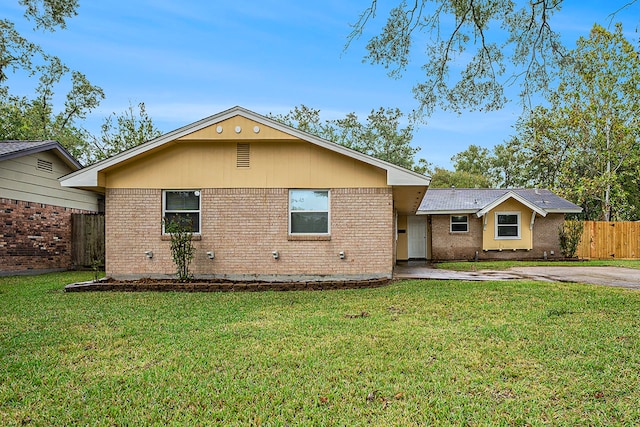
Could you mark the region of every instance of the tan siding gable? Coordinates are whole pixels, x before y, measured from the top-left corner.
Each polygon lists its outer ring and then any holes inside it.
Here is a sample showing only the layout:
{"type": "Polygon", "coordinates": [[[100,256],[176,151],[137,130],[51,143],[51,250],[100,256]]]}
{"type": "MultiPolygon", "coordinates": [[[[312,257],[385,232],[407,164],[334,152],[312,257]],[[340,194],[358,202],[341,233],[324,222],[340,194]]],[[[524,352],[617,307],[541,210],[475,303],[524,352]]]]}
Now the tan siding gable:
{"type": "Polygon", "coordinates": [[[237,167],[237,141],[223,140],[191,140],[173,144],[166,144],[164,148],[107,171],[105,183],[108,188],[294,188],[322,188],[387,187],[385,170],[301,140],[258,140],[242,141],[250,144],[251,161],[249,167],[237,167]]]}
{"type": "Polygon", "coordinates": [[[520,249],[529,250],[533,249],[533,232],[530,228],[531,224],[532,210],[515,199],[510,198],[493,209],[486,214],[486,226],[483,233],[483,250],[516,250],[520,249]],[[495,220],[497,212],[515,212],[520,213],[520,230],[521,234],[520,239],[495,239],[495,220]]]}
{"type": "Polygon", "coordinates": [[[3,198],[66,207],[96,211],[98,207],[97,196],[93,193],[72,188],[65,188],[60,185],[58,178],[74,171],[57,156],[50,151],[47,151],[6,160],[0,162],[0,197],[3,198]],[[52,172],[37,167],[39,160],[52,163],[52,172]]]}
{"type": "Polygon", "coordinates": [[[296,137],[240,116],[234,117],[209,126],[177,139],[178,141],[191,140],[299,140],[296,137]]]}

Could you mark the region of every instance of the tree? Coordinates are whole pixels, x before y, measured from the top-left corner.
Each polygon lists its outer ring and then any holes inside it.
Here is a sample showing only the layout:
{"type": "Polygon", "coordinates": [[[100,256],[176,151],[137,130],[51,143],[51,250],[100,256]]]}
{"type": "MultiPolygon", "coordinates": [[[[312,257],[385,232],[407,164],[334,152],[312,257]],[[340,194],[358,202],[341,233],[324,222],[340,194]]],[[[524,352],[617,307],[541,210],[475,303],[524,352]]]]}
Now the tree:
{"type": "Polygon", "coordinates": [[[456,171],[463,172],[461,171],[476,175],[481,175],[489,177],[490,170],[492,166],[492,162],[490,156],[490,149],[471,144],[466,150],[455,155],[451,158],[456,171]]]}
{"type": "Polygon", "coordinates": [[[268,115],[273,119],[317,136],[337,143],[357,151],[420,173],[425,173],[429,164],[423,159],[415,160],[415,156],[420,149],[411,146],[413,135],[413,128],[410,124],[404,128],[400,128],[400,122],[403,117],[402,112],[396,108],[381,108],[372,110],[364,124],[360,121],[354,112],[348,114],[342,119],[322,121],[320,117],[320,111],[302,105],[283,115],[268,115]]]}
{"type": "MultiPolygon", "coordinates": [[[[380,33],[370,38],[366,46],[365,61],[384,66],[391,77],[399,78],[415,58],[426,57],[426,61],[420,65],[426,79],[413,87],[414,95],[419,102],[418,114],[431,114],[436,106],[459,112],[464,109],[488,111],[501,108],[506,101],[504,86],[520,81],[521,95],[525,100],[532,94],[546,90],[552,77],[552,73],[567,55],[558,34],[551,28],[552,16],[560,10],[564,0],[418,0],[410,1],[402,0],[398,6],[392,8],[380,33]],[[451,75],[461,67],[457,79],[451,75]],[[415,55],[416,47],[423,55],[415,55]]],[[[371,0],[370,6],[362,12],[349,35],[346,48],[363,34],[366,28],[372,26],[378,12],[378,0],[371,0]]],[[[620,2],[621,6],[615,13],[632,6],[636,0],[620,2]]]]}
{"type": "Polygon", "coordinates": [[[141,102],[138,105],[137,113],[132,105],[120,115],[113,113],[105,119],[101,127],[101,134],[100,138],[93,137],[93,143],[97,151],[93,160],[101,160],[107,158],[160,136],[161,132],[155,127],[152,120],[148,115],[146,111],[145,104],[141,102]]]}
{"type": "MultiPolygon", "coordinates": [[[[84,120],[87,114],[97,107],[104,98],[104,91],[99,87],[91,84],[85,75],[77,71],[70,70],[58,57],[46,54],[39,46],[29,41],[16,30],[13,22],[3,18],[0,22],[0,111],[3,117],[0,121],[0,139],[56,139],[75,157],[85,163],[91,160],[91,149],[87,141],[86,132],[78,125],[78,121],[84,120]],[[7,84],[10,72],[23,72],[32,77],[37,77],[38,81],[33,98],[12,95],[7,84]],[[61,103],[54,101],[56,88],[60,86],[70,87],[59,110],[55,111],[54,106],[61,103]]],[[[25,7],[25,17],[34,22],[34,28],[52,32],[59,28],[66,28],[66,19],[76,15],[79,0],[19,0],[20,4],[25,7]]]]}
{"type": "Polygon", "coordinates": [[[437,166],[431,176],[430,188],[448,188],[452,187],[459,188],[490,188],[492,187],[491,183],[486,176],[472,173],[465,171],[451,171],[437,166]]]}
{"type": "Polygon", "coordinates": [[[622,26],[618,24],[612,33],[595,24],[589,37],[578,39],[576,50],[569,52],[569,60],[558,74],[559,87],[548,96],[549,106],[536,108],[522,118],[517,127],[518,137],[529,160],[529,174],[533,182],[554,189],[571,200],[582,205],[588,218],[607,220],[626,220],[638,218],[638,184],[637,172],[640,166],[640,118],[637,113],[640,109],[640,60],[632,44],[625,39],[622,26]]]}
{"type": "MultiPolygon", "coordinates": [[[[5,70],[15,71],[22,69],[31,72],[34,66],[33,61],[35,56],[44,54],[39,46],[30,42],[17,31],[13,22],[3,18],[0,22],[0,84],[9,78],[5,70]]],[[[40,29],[52,32],[59,28],[66,28],[66,19],[75,16],[79,5],[77,0],[19,0],[19,4],[26,7],[24,17],[35,22],[34,29],[40,29]]]]}

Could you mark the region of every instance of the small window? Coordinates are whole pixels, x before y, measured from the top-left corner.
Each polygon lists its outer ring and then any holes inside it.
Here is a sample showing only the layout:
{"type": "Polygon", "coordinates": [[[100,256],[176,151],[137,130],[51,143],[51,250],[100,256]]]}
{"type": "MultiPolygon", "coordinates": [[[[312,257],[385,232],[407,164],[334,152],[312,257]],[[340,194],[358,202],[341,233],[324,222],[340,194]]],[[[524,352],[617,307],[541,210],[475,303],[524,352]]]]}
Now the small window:
{"type": "Polygon", "coordinates": [[[196,190],[167,190],[163,192],[163,223],[163,235],[165,231],[164,223],[173,221],[188,225],[193,233],[200,233],[200,191],[196,190]]]}
{"type": "Polygon", "coordinates": [[[289,195],[289,230],[290,234],[329,234],[329,190],[290,190],[289,195]]]}
{"type": "Polygon", "coordinates": [[[450,231],[455,233],[456,232],[468,232],[468,215],[452,215],[450,218],[450,231]]]}
{"type": "Polygon", "coordinates": [[[495,239],[520,239],[520,213],[516,212],[505,212],[501,213],[496,213],[496,228],[495,239]]]}

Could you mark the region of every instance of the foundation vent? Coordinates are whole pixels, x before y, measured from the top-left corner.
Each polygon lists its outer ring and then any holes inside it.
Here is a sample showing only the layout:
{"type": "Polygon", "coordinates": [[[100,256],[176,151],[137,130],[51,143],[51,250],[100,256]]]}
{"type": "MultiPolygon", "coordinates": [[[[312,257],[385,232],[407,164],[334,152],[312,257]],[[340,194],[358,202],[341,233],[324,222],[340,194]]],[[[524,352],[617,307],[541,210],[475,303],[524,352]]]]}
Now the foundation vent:
{"type": "Polygon", "coordinates": [[[237,143],[237,168],[250,168],[250,143],[237,143]]]}
{"type": "Polygon", "coordinates": [[[37,169],[40,170],[48,172],[52,172],[53,170],[53,164],[52,162],[40,159],[37,159],[37,169]]]}

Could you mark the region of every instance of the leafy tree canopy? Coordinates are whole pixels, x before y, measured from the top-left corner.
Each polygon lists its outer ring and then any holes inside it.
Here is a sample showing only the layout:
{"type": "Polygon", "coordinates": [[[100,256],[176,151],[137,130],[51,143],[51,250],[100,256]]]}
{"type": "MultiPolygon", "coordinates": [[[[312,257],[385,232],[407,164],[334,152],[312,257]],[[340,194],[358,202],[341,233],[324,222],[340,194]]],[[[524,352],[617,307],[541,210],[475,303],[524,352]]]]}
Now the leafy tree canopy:
{"type": "MultiPolygon", "coordinates": [[[[553,73],[567,56],[567,50],[561,43],[559,33],[552,28],[553,18],[565,2],[561,0],[403,0],[389,11],[384,28],[368,40],[365,58],[368,62],[385,67],[391,77],[399,78],[414,61],[418,61],[424,74],[424,80],[415,85],[413,91],[419,105],[418,116],[429,115],[438,107],[459,112],[465,109],[487,111],[500,109],[508,101],[503,87],[519,82],[523,99],[528,99],[532,94],[546,91],[553,77],[553,73]]],[[[378,13],[378,0],[371,0],[370,5],[359,16],[348,39],[347,47],[373,25],[378,13]]],[[[612,2],[612,13],[619,13],[635,4],[637,0],[612,2]]]]}
{"type": "Polygon", "coordinates": [[[295,128],[337,143],[360,152],[420,173],[425,173],[429,164],[423,159],[415,160],[416,155],[420,149],[410,145],[413,137],[413,127],[409,125],[400,129],[400,122],[404,115],[396,108],[386,108],[373,109],[364,123],[360,121],[356,114],[352,112],[341,119],[323,121],[320,117],[320,110],[314,109],[302,105],[283,115],[268,115],[273,119],[295,128]]]}
{"type": "MultiPolygon", "coordinates": [[[[17,31],[13,22],[6,19],[0,19],[0,139],[33,140],[57,140],[75,157],[86,165],[157,136],[159,132],[153,125],[144,108],[144,104],[139,104],[139,116],[131,107],[121,115],[113,114],[105,119],[100,137],[95,137],[82,127],[82,123],[89,113],[96,109],[105,97],[103,90],[98,86],[92,84],[85,75],[78,71],[71,70],[57,57],[48,54],[17,31]],[[19,96],[11,93],[9,84],[12,73],[25,73],[38,82],[32,96],[19,96]],[[65,95],[57,97],[57,89],[62,86],[71,87],[65,95]]],[[[76,15],[79,5],[78,0],[19,0],[19,4],[25,7],[25,18],[34,22],[34,30],[54,31],[66,27],[66,20],[76,15]]]]}

